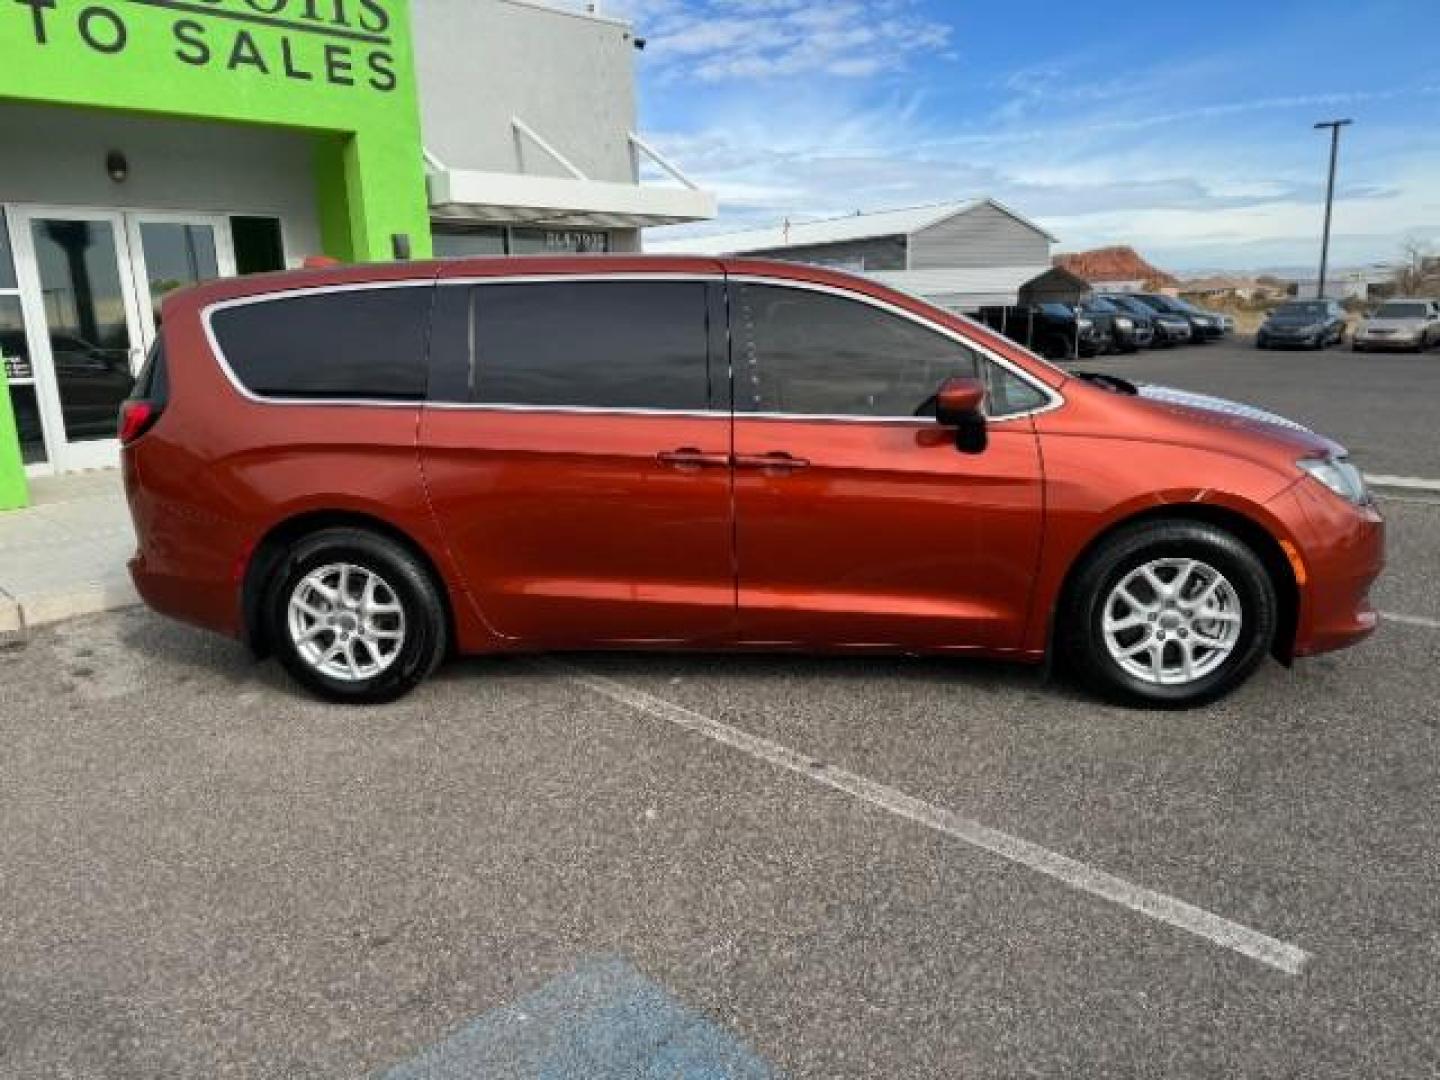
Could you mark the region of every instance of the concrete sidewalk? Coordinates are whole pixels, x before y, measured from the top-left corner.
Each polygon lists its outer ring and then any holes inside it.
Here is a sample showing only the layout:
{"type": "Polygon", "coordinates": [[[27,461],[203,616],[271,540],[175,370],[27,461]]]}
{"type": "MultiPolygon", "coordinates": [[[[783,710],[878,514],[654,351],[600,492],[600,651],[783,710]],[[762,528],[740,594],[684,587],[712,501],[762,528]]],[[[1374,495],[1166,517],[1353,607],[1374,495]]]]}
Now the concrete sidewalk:
{"type": "Polygon", "coordinates": [[[135,540],[117,469],[34,479],[30,484],[32,506],[23,510],[0,512],[0,633],[14,632],[76,616],[132,605],[139,602],[125,565],[135,549],[135,540]]]}

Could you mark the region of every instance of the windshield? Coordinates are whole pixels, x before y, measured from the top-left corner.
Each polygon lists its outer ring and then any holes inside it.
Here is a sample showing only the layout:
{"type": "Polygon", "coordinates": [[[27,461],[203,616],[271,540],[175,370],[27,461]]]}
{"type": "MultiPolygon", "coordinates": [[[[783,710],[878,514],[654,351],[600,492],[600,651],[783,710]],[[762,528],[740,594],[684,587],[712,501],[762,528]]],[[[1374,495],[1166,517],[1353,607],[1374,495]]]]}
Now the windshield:
{"type": "Polygon", "coordinates": [[[1392,302],[1382,304],[1377,311],[1375,317],[1385,319],[1423,318],[1428,315],[1427,304],[1416,302],[1392,302]]]}
{"type": "Polygon", "coordinates": [[[1072,311],[1063,304],[1051,302],[1041,304],[1040,307],[1044,312],[1052,317],[1062,319],[1069,319],[1073,317],[1072,311]]]}
{"type": "Polygon", "coordinates": [[[1318,302],[1307,302],[1303,303],[1294,303],[1282,305],[1272,313],[1274,317],[1287,318],[1323,318],[1326,314],[1326,305],[1318,302]]]}
{"type": "Polygon", "coordinates": [[[1180,311],[1193,314],[1200,314],[1201,310],[1187,301],[1179,298],[1165,298],[1172,310],[1180,311]]]}
{"type": "Polygon", "coordinates": [[[1156,312],[1167,314],[1173,314],[1175,309],[1171,307],[1167,297],[1145,294],[1135,297],[1139,302],[1156,312]]]}
{"type": "Polygon", "coordinates": [[[1094,298],[1083,304],[1083,310],[1087,312],[1092,312],[1110,314],[1117,314],[1120,310],[1116,305],[1103,298],[1094,298]]]}
{"type": "Polygon", "coordinates": [[[1133,314],[1149,317],[1153,315],[1155,311],[1132,297],[1124,296],[1113,296],[1107,298],[1108,301],[1133,314]]]}

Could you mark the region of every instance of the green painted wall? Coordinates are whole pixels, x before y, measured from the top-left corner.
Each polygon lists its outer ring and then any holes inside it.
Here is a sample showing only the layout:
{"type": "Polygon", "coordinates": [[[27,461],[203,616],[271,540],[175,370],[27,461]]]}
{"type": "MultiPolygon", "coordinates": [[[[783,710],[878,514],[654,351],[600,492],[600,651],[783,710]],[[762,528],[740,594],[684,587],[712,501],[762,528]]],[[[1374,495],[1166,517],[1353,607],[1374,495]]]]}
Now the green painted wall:
{"type": "Polygon", "coordinates": [[[23,508],[29,504],[28,491],[17,427],[13,411],[4,364],[0,362],[0,511],[23,508]]]}
{"type": "Polygon", "coordinates": [[[374,260],[390,258],[392,233],[408,233],[416,257],[430,254],[430,237],[408,10],[404,0],[3,0],[0,4],[0,97],[42,103],[118,109],[199,119],[283,126],[316,134],[316,186],[327,253],[343,259],[374,260]]]}

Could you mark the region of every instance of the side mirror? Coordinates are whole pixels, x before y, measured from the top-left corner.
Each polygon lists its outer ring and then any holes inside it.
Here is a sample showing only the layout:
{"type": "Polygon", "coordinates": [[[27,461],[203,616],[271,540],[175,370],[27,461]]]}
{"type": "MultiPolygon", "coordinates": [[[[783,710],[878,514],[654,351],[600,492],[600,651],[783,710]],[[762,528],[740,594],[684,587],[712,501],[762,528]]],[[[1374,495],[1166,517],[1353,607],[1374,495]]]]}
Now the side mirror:
{"type": "Polygon", "coordinates": [[[986,420],[983,410],[985,391],[983,383],[978,378],[959,377],[948,379],[942,383],[936,395],[936,420],[941,427],[954,428],[956,449],[964,453],[977,454],[985,450],[988,440],[986,420]]]}

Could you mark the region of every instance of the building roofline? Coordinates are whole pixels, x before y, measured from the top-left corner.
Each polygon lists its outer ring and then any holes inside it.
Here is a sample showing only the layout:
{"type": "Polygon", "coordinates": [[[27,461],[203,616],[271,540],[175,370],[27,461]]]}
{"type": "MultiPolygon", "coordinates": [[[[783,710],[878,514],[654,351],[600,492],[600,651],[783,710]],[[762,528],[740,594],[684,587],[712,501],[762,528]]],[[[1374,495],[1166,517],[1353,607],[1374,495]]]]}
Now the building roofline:
{"type": "Polygon", "coordinates": [[[501,0],[501,2],[533,10],[538,10],[557,15],[623,28],[628,30],[633,28],[633,24],[630,20],[583,10],[559,7],[544,0],[501,0]]]}

